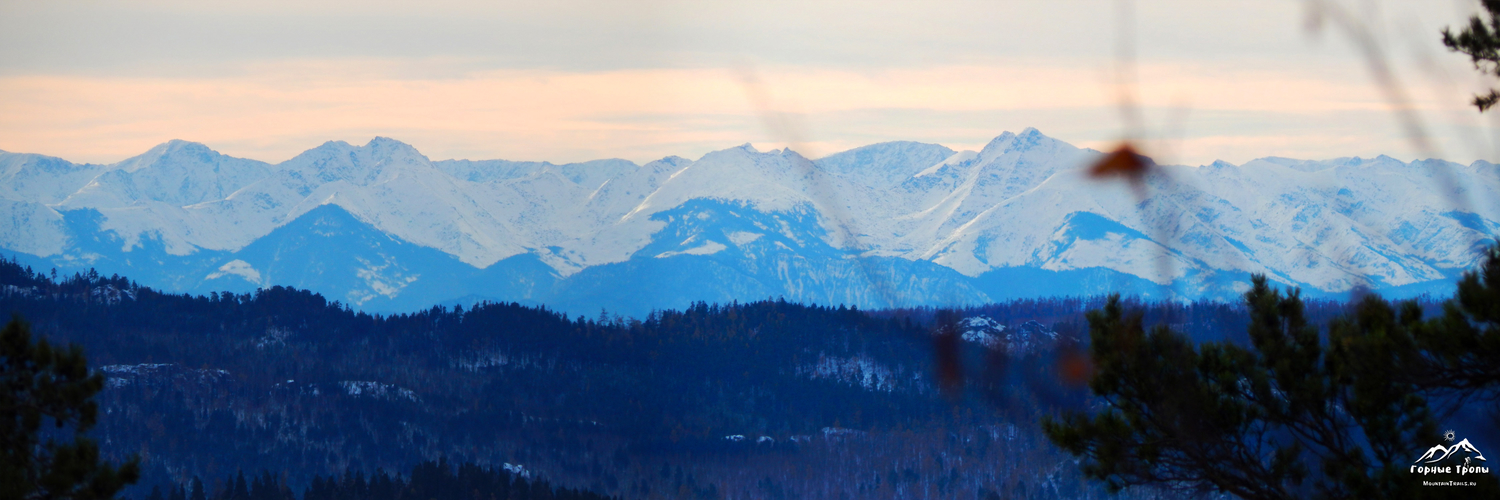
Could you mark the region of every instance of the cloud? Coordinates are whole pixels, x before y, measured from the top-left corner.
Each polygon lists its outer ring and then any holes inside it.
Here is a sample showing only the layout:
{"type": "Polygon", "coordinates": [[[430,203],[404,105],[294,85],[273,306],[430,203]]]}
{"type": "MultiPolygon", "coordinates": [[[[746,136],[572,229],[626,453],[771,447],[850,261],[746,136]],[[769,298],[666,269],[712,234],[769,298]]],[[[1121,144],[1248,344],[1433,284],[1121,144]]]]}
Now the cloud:
{"type": "MultiPolygon", "coordinates": [[[[927,2],[863,0],[787,1],[730,1],[644,0],[631,2],[560,0],[547,2],[442,1],[426,2],[337,1],[303,2],[7,2],[0,5],[0,45],[14,49],[0,52],[0,72],[189,75],[229,71],[251,61],[298,59],[399,58],[452,58],[472,61],[475,69],[540,69],[598,71],[638,68],[721,67],[743,57],[771,64],[842,68],[978,65],[1009,58],[1030,58],[1085,65],[1112,58],[1117,40],[1117,5],[1109,1],[1009,2],[958,0],[927,2]]],[[[1134,19],[1138,52],[1147,57],[1186,61],[1259,59],[1316,68],[1345,57],[1341,52],[1309,51],[1301,29],[1302,2],[1206,1],[1191,2],[1139,2],[1134,19]]],[[[1429,18],[1450,10],[1416,5],[1429,18]]],[[[1462,16],[1444,16],[1438,26],[1463,21],[1462,16]]]]}
{"type": "MultiPolygon", "coordinates": [[[[644,161],[671,154],[696,155],[749,140],[773,145],[785,139],[766,133],[738,76],[728,69],[645,69],[586,72],[546,70],[494,70],[434,79],[403,78],[405,65],[442,65],[432,61],[368,60],[302,60],[252,64],[238,76],[203,78],[178,77],[0,76],[0,149],[46,153],[79,160],[114,161],[174,138],[205,142],[230,154],[277,162],[328,139],[362,142],[375,134],[402,138],[435,157],[534,159],[569,161],[618,156],[644,161]]],[[[755,69],[778,111],[800,117],[807,125],[808,141],[854,146],[884,140],[920,140],[951,144],[981,144],[1004,130],[1036,126],[1068,140],[1088,142],[1117,138],[1121,129],[1105,73],[1096,68],[1074,68],[1020,61],[1004,66],[951,66],[853,71],[786,66],[755,69]]],[[[1181,125],[1188,134],[1232,135],[1234,128],[1252,136],[1279,127],[1301,134],[1261,154],[1302,153],[1336,157],[1349,142],[1304,135],[1307,122],[1327,126],[1329,116],[1380,116],[1385,106],[1372,89],[1357,78],[1328,81],[1272,71],[1175,65],[1142,65],[1142,101],[1154,126],[1161,129],[1171,107],[1187,102],[1190,121],[1181,125]]],[[[1384,139],[1386,124],[1363,123],[1367,128],[1339,126],[1339,131],[1384,139]]],[[[1187,148],[1183,161],[1212,161],[1211,151],[1187,148]]],[[[1436,109],[1462,108],[1463,101],[1418,103],[1436,109]]]]}
{"type": "MultiPolygon", "coordinates": [[[[659,2],[283,2],[228,4],[212,2],[7,3],[0,7],[0,46],[18,48],[0,53],[0,149],[52,154],[75,160],[116,161],[172,138],[200,141],[233,155],[278,162],[328,139],[362,143],[374,134],[400,138],[435,157],[579,160],[618,156],[642,162],[668,155],[692,156],[748,141],[775,148],[788,138],[766,132],[733,68],[751,68],[778,110],[805,127],[801,140],[813,155],[885,140],[916,140],[976,148],[1002,131],[1034,126],[1070,142],[1105,147],[1127,133],[1166,137],[1163,149],[1182,162],[1243,161],[1258,156],[1411,155],[1354,53],[1336,38],[1312,43],[1300,27],[1300,2],[1142,2],[1137,9],[1137,78],[1148,131],[1128,131],[1121,125],[1112,79],[1116,19],[1111,2],[659,2]]],[[[1463,101],[1472,86],[1449,83],[1440,93],[1413,92],[1444,154],[1455,160],[1495,157],[1495,124],[1478,121],[1463,101]]],[[[1411,33],[1429,33],[1464,16],[1440,1],[1442,9],[1391,3],[1389,15],[1416,23],[1411,33]]],[[[1460,76],[1473,74],[1464,61],[1450,57],[1435,65],[1460,76]]]]}

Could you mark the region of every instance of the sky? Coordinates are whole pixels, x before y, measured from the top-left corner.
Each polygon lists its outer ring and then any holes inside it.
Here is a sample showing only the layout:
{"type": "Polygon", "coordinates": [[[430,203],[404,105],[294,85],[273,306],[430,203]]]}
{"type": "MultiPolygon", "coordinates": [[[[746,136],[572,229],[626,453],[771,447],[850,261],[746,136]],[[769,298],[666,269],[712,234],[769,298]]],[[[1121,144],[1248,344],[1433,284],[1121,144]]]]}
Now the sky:
{"type": "Polygon", "coordinates": [[[406,141],[431,158],[499,159],[567,162],[619,157],[642,163],[673,154],[690,158],[748,142],[764,150],[790,145],[810,158],[884,141],[910,140],[976,150],[1000,133],[1032,127],[1076,145],[1104,150],[1131,136],[1164,163],[1200,165],[1222,160],[1237,164],[1268,155],[1315,160],[1348,156],[1500,161],[1500,110],[1482,115],[1467,103],[1473,94],[1497,83],[1439,44],[1439,30],[1464,23],[1479,7],[1475,0],[900,1],[476,1],[36,2],[0,1],[0,150],[44,154],[79,162],[114,163],[174,138],[200,142],[228,155],[279,163],[331,139],[363,144],[376,135],[406,141]],[[1395,85],[1376,85],[1375,65],[1388,67],[1395,85]],[[1129,121],[1122,109],[1136,110],[1142,118],[1129,121]],[[1412,119],[1392,110],[1402,102],[1412,119]],[[1370,35],[1362,45],[1350,32],[1370,35]]]}

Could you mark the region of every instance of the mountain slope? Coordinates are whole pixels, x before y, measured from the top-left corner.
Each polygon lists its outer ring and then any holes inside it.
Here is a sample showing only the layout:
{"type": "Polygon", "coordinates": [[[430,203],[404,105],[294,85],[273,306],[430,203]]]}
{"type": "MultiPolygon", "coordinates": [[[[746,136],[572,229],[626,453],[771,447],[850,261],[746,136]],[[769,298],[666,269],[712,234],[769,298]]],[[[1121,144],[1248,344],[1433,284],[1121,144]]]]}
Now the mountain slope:
{"type": "Polygon", "coordinates": [[[385,311],[399,297],[402,302],[435,303],[450,298],[448,291],[450,277],[471,274],[475,269],[440,251],[401,240],[375,228],[336,205],[324,205],[308,211],[300,217],[245,247],[216,261],[214,271],[206,274],[194,289],[198,291],[228,291],[245,292],[274,284],[321,291],[351,306],[385,311]]]}

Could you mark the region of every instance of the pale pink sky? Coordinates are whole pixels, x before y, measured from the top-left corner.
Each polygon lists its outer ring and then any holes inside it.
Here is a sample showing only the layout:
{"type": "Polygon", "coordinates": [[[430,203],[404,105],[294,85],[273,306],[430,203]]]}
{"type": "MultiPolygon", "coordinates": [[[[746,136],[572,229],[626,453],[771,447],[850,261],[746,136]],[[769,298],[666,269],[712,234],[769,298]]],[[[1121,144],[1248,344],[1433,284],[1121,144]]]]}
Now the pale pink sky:
{"type": "MultiPolygon", "coordinates": [[[[279,162],[330,139],[362,144],[376,134],[409,142],[433,159],[453,158],[570,161],[617,157],[643,162],[673,154],[690,157],[747,142],[773,149],[793,139],[763,127],[744,77],[756,77],[775,111],[790,114],[800,126],[799,148],[814,157],[874,142],[909,139],[972,150],[1004,131],[1032,127],[1080,146],[1106,147],[1125,133],[1111,81],[1116,57],[1116,1],[1067,2],[795,3],[560,2],[503,7],[464,3],[410,5],[397,3],[205,5],[169,2],[0,5],[0,44],[23,49],[0,54],[0,149],[92,162],[116,162],[172,138],[201,142],[229,155],[279,162]]],[[[1308,33],[1304,1],[1138,2],[1136,9],[1137,78],[1153,154],[1173,163],[1205,164],[1221,158],[1239,164],[1257,157],[1416,156],[1356,53],[1336,30],[1308,33]]],[[[1437,30],[1472,11],[1472,2],[1436,0],[1428,2],[1385,2],[1359,14],[1376,32],[1436,147],[1435,154],[1454,161],[1497,160],[1497,113],[1480,116],[1466,105],[1469,94],[1489,83],[1437,44],[1437,30]]]]}

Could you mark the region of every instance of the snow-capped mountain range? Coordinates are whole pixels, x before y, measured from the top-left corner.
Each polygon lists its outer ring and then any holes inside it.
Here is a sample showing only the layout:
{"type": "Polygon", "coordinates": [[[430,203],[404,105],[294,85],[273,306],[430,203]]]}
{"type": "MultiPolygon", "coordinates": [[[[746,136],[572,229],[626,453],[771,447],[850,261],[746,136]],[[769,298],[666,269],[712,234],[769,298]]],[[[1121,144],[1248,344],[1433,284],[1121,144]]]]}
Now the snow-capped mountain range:
{"type": "Polygon", "coordinates": [[[1365,287],[1395,295],[1448,291],[1452,279],[1472,265],[1500,227],[1500,169],[1490,162],[1399,161],[1385,156],[1317,161],[1265,158],[1239,165],[1163,166],[1137,191],[1125,183],[1090,179],[1085,168],[1101,155],[1029,130],[1001,134],[976,153],[916,142],[877,143],[812,161],[791,150],[759,151],[747,144],[690,159],[669,157],[642,165],[616,159],[561,165],[543,162],[430,160],[408,144],[378,137],[363,146],[331,141],[277,165],[222,155],[201,144],[174,140],[114,165],[76,164],[48,156],[0,152],[0,250],[28,264],[68,272],[95,268],[169,290],[246,292],[275,284],[309,288],[358,308],[387,312],[481,299],[541,303],[568,311],[640,313],[697,302],[772,298],[864,306],[977,303],[1029,296],[1093,294],[1120,291],[1156,297],[1233,299],[1256,272],[1317,295],[1365,287]]]}

